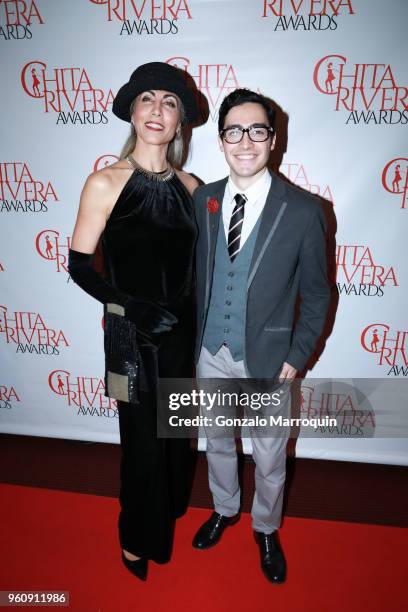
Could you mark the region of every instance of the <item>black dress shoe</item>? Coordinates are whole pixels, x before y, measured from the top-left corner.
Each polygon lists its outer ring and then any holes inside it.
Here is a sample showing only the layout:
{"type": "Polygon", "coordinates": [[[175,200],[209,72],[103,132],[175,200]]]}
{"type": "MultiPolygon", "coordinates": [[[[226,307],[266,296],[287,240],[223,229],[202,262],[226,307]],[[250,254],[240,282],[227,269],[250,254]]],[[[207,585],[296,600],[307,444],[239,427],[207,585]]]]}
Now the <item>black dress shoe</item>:
{"type": "Polygon", "coordinates": [[[148,559],[141,558],[137,560],[131,560],[127,559],[122,550],[122,560],[125,566],[130,572],[141,580],[146,582],[147,577],[148,563],[148,559]]]}
{"type": "Polygon", "coordinates": [[[206,549],[211,547],[218,543],[225,528],[238,522],[240,515],[239,513],[231,517],[227,517],[215,512],[213,512],[209,520],[208,520],[200,527],[193,540],[192,544],[195,549],[206,549]]]}
{"type": "Polygon", "coordinates": [[[268,580],[273,583],[283,583],[286,579],[286,563],[282,549],[280,545],[276,531],[270,534],[267,534],[254,531],[255,539],[259,546],[261,566],[263,572],[268,580]]]}

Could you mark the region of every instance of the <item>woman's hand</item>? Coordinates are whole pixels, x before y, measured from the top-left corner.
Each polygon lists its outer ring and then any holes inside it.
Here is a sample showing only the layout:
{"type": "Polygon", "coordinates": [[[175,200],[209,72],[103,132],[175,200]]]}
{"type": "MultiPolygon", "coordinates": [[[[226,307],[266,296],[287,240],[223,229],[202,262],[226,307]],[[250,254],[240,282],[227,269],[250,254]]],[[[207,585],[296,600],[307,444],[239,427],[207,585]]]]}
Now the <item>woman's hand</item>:
{"type": "Polygon", "coordinates": [[[145,300],[139,300],[129,297],[124,304],[125,312],[125,317],[134,322],[138,330],[149,335],[154,334],[161,334],[171,330],[178,320],[173,314],[158,304],[145,300]]]}

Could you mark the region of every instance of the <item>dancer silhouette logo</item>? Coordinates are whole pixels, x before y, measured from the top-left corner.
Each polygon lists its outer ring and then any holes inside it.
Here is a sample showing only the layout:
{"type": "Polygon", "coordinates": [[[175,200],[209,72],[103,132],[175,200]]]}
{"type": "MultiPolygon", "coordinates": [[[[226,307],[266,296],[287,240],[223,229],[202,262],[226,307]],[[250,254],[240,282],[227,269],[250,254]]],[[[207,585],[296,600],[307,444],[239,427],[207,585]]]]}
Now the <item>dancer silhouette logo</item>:
{"type": "Polygon", "coordinates": [[[119,157],[113,154],[105,154],[101,156],[95,161],[93,168],[94,173],[95,172],[104,168],[118,161],[119,157]]]}
{"type": "Polygon", "coordinates": [[[38,60],[26,63],[21,70],[20,78],[22,87],[26,94],[37,101],[41,101],[43,112],[57,115],[56,125],[77,124],[108,124],[108,113],[114,100],[114,95],[111,89],[105,90],[94,86],[89,75],[83,67],[57,67],[49,68],[46,63],[38,60]]]}
{"type": "Polygon", "coordinates": [[[398,198],[400,204],[400,208],[404,209],[408,209],[408,157],[398,157],[400,158],[395,158],[388,162],[383,169],[382,176],[382,183],[385,190],[398,198]]]}
{"type": "Polygon", "coordinates": [[[68,272],[68,255],[71,242],[70,236],[62,240],[60,234],[57,230],[51,229],[45,229],[38,233],[35,239],[35,247],[39,256],[51,263],[55,266],[56,272],[68,272]]]}
{"type": "Polygon", "coordinates": [[[344,56],[339,54],[325,55],[315,64],[313,72],[313,82],[318,93],[334,98],[334,111],[345,111],[347,115],[346,124],[406,124],[408,120],[408,87],[399,85],[395,71],[390,64],[364,63],[353,63],[344,56]]]}
{"type": "Polygon", "coordinates": [[[39,9],[39,0],[0,0],[0,39],[9,40],[31,39],[33,35],[31,26],[39,24],[44,26],[44,20],[39,9]]]}
{"type": "Polygon", "coordinates": [[[190,5],[190,1],[186,0],[88,0],[93,4],[103,6],[107,21],[112,22],[121,22],[121,27],[119,33],[121,35],[158,35],[177,34],[179,31],[179,24],[181,20],[192,20],[192,15],[190,5]]]}
{"type": "Polygon", "coordinates": [[[338,26],[338,17],[355,14],[351,0],[297,0],[261,0],[263,18],[274,18],[274,31],[282,31],[293,30],[298,31],[335,30],[338,26]]]}
{"type": "Polygon", "coordinates": [[[41,181],[35,178],[33,174],[29,169],[28,164],[24,162],[0,162],[0,213],[11,212],[23,212],[27,213],[38,212],[48,212],[48,207],[47,202],[52,201],[57,203],[58,199],[55,189],[50,181],[41,181]]]}
{"type": "Polygon", "coordinates": [[[408,343],[408,330],[392,330],[388,324],[382,323],[373,323],[366,326],[362,331],[360,340],[363,349],[376,357],[378,366],[387,367],[387,376],[408,376],[408,357],[407,353],[408,343]]]}
{"type": "Polygon", "coordinates": [[[77,410],[77,415],[102,417],[109,418],[117,418],[117,401],[105,396],[105,385],[103,379],[97,377],[81,376],[73,376],[68,370],[57,369],[50,372],[48,379],[48,384],[52,392],[57,395],[64,398],[68,406],[77,410]]]}
{"type": "Polygon", "coordinates": [[[41,355],[59,355],[61,347],[68,347],[69,343],[64,333],[61,329],[55,329],[48,326],[40,313],[27,311],[10,311],[6,305],[0,305],[0,335],[6,344],[16,348],[16,353],[27,353],[41,355]]]}

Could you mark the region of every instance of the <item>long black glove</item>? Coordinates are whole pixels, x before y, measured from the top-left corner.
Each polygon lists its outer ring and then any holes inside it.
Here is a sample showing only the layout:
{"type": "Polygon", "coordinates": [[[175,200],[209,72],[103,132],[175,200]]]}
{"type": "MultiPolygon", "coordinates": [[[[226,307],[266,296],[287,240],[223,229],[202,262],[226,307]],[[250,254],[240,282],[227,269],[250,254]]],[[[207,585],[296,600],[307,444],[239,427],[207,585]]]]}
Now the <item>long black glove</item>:
{"type": "Polygon", "coordinates": [[[85,291],[103,304],[112,303],[121,305],[124,309],[125,317],[135,323],[140,332],[148,334],[160,334],[171,330],[178,320],[174,315],[159,305],[147,300],[139,300],[121,292],[114,287],[109,283],[93,268],[92,263],[93,255],[80,252],[70,249],[68,266],[69,272],[73,280],[85,291]]]}

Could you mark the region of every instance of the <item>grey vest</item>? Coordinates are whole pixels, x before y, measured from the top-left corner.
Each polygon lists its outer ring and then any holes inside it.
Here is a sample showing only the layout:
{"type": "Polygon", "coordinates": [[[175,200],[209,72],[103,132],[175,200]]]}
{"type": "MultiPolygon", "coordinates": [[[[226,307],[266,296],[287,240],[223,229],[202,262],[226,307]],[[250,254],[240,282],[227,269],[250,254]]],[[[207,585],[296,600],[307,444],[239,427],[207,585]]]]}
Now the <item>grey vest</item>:
{"type": "Polygon", "coordinates": [[[220,220],[217,238],[212,289],[206,324],[203,339],[203,344],[214,356],[223,344],[227,345],[235,361],[243,360],[244,351],[246,293],[248,273],[260,223],[261,214],[235,260],[231,262],[229,257],[222,218],[220,220]]]}

